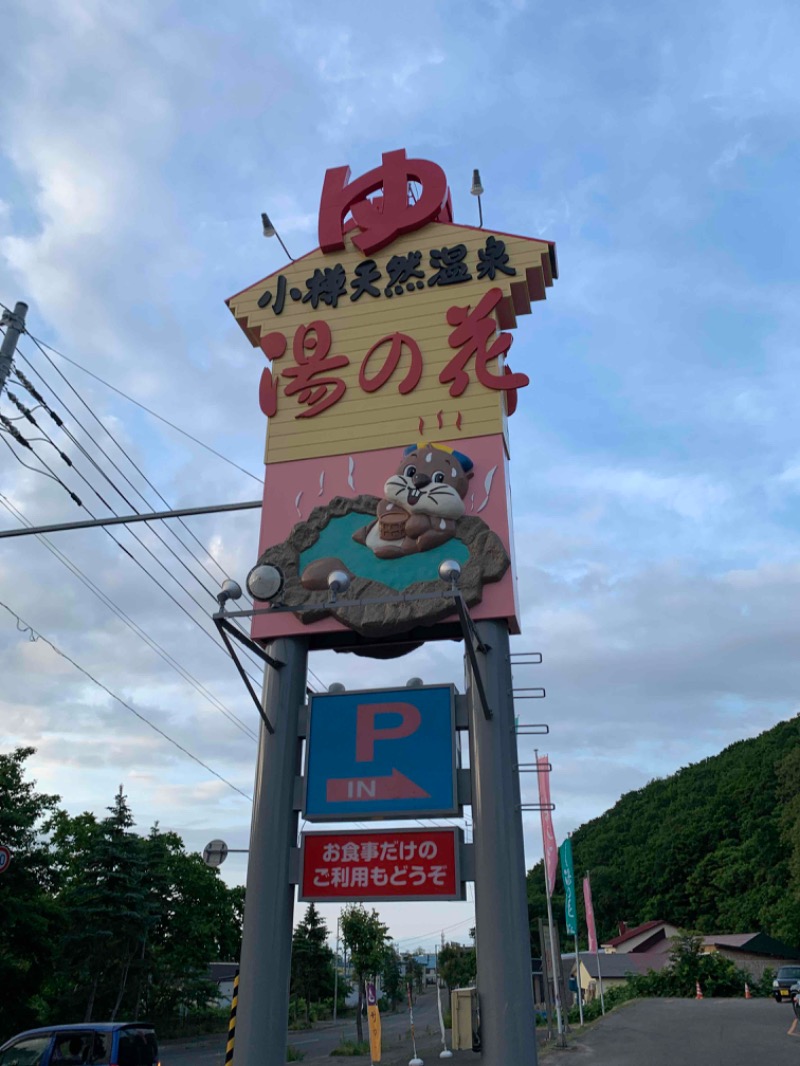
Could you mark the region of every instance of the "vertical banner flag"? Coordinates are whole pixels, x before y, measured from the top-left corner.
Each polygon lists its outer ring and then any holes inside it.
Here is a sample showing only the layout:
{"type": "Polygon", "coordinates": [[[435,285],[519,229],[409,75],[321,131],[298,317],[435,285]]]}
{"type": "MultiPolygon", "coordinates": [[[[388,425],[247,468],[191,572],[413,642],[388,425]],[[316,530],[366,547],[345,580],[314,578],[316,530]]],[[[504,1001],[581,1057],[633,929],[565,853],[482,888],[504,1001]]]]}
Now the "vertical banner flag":
{"type": "Polygon", "coordinates": [[[571,842],[569,836],[562,844],[559,849],[563,885],[565,890],[565,916],[567,933],[571,936],[577,936],[577,914],[575,884],[571,842]]]}
{"type": "Polygon", "coordinates": [[[555,884],[558,861],[558,852],[552,822],[549,776],[550,770],[548,757],[544,755],[537,758],[537,770],[544,856],[548,894],[552,896],[555,884]]]}
{"type": "Polygon", "coordinates": [[[367,982],[366,987],[370,1052],[372,1064],[379,1063],[381,1059],[381,1024],[375,986],[374,982],[367,982]]]}
{"type": "Polygon", "coordinates": [[[591,887],[588,873],[583,882],[583,889],[586,915],[589,951],[596,954],[598,952],[598,948],[595,924],[593,911],[591,887]]]}

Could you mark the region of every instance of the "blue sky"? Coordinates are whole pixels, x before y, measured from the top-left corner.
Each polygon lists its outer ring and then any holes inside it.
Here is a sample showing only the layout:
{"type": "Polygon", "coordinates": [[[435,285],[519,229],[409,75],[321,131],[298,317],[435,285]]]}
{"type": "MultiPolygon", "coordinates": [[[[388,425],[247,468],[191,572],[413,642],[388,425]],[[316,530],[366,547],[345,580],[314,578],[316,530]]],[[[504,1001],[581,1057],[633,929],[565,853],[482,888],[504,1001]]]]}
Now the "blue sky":
{"type": "MultiPolygon", "coordinates": [[[[449,175],[457,222],[477,223],[470,173],[480,166],[486,226],[556,240],[562,277],[516,333],[513,355],[533,379],[512,422],[514,513],[526,632],[516,646],[544,651],[545,665],[518,678],[549,690],[537,713],[549,721],[558,836],[612,805],[621,793],[797,713],[796,609],[800,580],[796,362],[798,329],[799,10],[792,2],[546,3],[496,0],[380,5],[207,4],[54,0],[44,18],[31,4],[12,3],[4,24],[11,48],[0,79],[0,301],[28,301],[30,331],[260,476],[264,426],[256,397],[261,364],[232,321],[223,299],[284,264],[280,246],[261,237],[259,213],[267,209],[294,256],[315,247],[316,215],[324,170],[345,163],[360,175],[394,147],[437,161],[449,175]]],[[[34,744],[34,774],[73,810],[102,810],[123,780],[142,829],[157,819],[199,847],[214,835],[246,847],[247,803],[158,738],[6,617],[0,620],[0,745],[34,744]]],[[[0,545],[0,599],[236,785],[250,791],[254,744],[180,679],[37,543],[18,539],[0,545]]],[[[252,727],[256,724],[232,669],[181,612],[103,534],[64,533],[57,542],[137,622],[252,727]]],[[[258,485],[53,356],[53,359],[160,491],[174,506],[256,497],[258,485]]],[[[77,510],[54,483],[19,466],[3,448],[0,491],[33,522],[68,520],[77,510]]],[[[257,519],[252,514],[198,519],[190,527],[231,573],[243,578],[256,551],[257,519]]],[[[394,934],[408,940],[446,925],[464,936],[472,910],[469,903],[386,908],[394,934]]],[[[391,679],[460,680],[458,651],[437,645],[390,666],[391,679]]],[[[78,414],[80,403],[28,340],[20,348],[78,414]]],[[[326,685],[353,667],[321,654],[311,664],[326,685]]],[[[529,863],[541,854],[534,820],[525,824],[529,863]]],[[[153,496],[119,452],[113,454],[135,484],[153,496]]],[[[356,664],[365,688],[376,682],[373,667],[356,664]]],[[[232,856],[225,875],[240,880],[245,866],[232,856]]]]}

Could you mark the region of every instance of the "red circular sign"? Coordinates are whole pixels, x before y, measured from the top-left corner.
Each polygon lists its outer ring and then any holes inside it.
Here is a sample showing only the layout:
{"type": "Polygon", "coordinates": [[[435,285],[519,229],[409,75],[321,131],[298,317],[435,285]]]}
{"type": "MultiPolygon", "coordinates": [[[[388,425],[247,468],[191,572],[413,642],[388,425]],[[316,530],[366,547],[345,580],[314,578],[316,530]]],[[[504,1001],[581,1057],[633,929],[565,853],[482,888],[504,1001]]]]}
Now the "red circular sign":
{"type": "Polygon", "coordinates": [[[10,849],[6,846],[0,845],[0,873],[5,872],[10,864],[12,856],[10,849]]]}

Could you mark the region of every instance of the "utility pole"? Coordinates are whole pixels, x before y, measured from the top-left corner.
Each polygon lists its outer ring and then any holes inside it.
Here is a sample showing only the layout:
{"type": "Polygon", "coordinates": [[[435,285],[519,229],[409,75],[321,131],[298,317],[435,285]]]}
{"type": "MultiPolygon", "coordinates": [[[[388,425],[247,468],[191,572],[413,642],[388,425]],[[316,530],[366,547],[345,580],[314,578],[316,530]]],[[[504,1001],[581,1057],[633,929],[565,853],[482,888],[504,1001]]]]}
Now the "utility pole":
{"type": "Polygon", "coordinates": [[[295,804],[295,779],[301,772],[300,712],[305,700],[307,675],[307,640],[300,637],[274,639],[266,648],[276,665],[266,666],[263,705],[275,728],[271,734],[261,721],[248,864],[237,1017],[235,1060],[242,1066],[285,1066],[286,1032],[289,1003],[293,905],[295,896],[290,857],[297,844],[298,808],[295,804]]]}
{"type": "Polygon", "coordinates": [[[531,981],[530,938],[528,918],[521,801],[508,628],[506,621],[482,620],[475,627],[482,649],[476,648],[477,663],[493,718],[486,718],[469,657],[465,656],[470,727],[469,734],[476,875],[475,887],[478,1000],[483,1066],[533,1066],[537,1065],[536,1030],[531,981]]]}
{"type": "Polygon", "coordinates": [[[4,310],[0,324],[6,327],[6,332],[0,347],[0,395],[1,397],[7,379],[11,371],[15,352],[19,336],[25,331],[25,317],[29,306],[23,302],[17,302],[13,312],[4,310]]]}

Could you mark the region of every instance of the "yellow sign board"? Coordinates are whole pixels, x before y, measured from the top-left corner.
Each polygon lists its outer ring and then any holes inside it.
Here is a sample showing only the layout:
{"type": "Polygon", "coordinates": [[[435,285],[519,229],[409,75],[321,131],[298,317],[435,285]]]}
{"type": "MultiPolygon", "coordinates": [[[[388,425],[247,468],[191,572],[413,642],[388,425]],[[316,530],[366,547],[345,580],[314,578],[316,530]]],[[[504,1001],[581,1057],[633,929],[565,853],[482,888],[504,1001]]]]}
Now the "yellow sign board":
{"type": "Polygon", "coordinates": [[[381,1038],[382,1034],[379,1008],[378,1007],[375,987],[374,983],[367,983],[367,1009],[371,1060],[373,1064],[381,1062],[381,1038]]]}
{"type": "MultiPolygon", "coordinates": [[[[526,375],[508,369],[511,334],[497,331],[515,327],[517,314],[529,313],[533,301],[544,299],[556,271],[554,248],[549,242],[434,221],[367,259],[352,242],[357,230],[345,234],[343,250],[332,254],[317,250],[226,301],[252,344],[261,347],[268,362],[261,379],[261,405],[269,420],[265,461],[271,463],[375,450],[429,438],[466,439],[505,432],[505,420],[515,389],[529,383],[526,375]]],[[[510,354],[515,371],[524,371],[523,360],[510,354]]]]}

